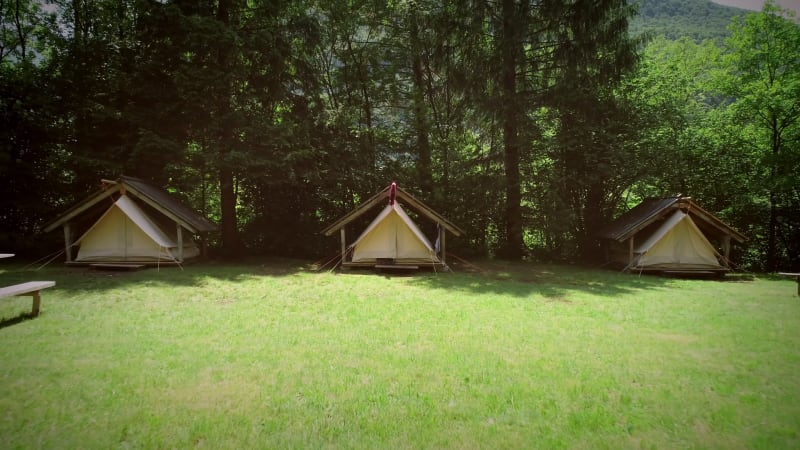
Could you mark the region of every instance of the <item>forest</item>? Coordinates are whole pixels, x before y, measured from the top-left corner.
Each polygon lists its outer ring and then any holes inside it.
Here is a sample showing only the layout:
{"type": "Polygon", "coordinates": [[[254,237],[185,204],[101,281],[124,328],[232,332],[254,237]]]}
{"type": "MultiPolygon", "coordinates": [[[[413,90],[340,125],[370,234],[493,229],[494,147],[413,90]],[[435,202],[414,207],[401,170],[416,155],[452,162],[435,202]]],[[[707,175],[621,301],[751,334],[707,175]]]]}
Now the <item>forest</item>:
{"type": "Polygon", "coordinates": [[[734,260],[742,270],[800,270],[800,29],[791,14],[768,2],[761,12],[731,16],[724,37],[665,36],[653,28],[630,26],[654,5],[617,0],[388,0],[0,0],[0,250],[36,257],[59,250],[64,236],[42,233],[42,225],[99,188],[100,180],[128,174],[164,187],[221,226],[212,238],[212,252],[219,256],[262,255],[319,258],[336,253],[337,242],[319,231],[394,181],[466,231],[465,236],[447,243],[460,256],[593,263],[601,258],[594,232],[645,198],[684,194],[747,236],[746,244],[734,248],[734,260]]]}
{"type": "Polygon", "coordinates": [[[733,18],[747,12],[740,9],[723,6],[707,0],[639,0],[637,15],[631,20],[629,30],[633,35],[647,34],[666,37],[671,40],[676,40],[687,37],[699,43],[708,38],[721,46],[729,35],[727,27],[733,18]]]}

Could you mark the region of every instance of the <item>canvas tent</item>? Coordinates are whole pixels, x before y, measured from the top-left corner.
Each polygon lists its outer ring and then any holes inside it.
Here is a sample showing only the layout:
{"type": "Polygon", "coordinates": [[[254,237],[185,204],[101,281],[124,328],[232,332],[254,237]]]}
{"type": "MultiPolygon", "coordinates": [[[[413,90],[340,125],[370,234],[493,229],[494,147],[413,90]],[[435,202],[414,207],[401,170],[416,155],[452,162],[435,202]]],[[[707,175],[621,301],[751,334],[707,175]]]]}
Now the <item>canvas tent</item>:
{"type": "Polygon", "coordinates": [[[343,267],[381,267],[416,268],[421,266],[447,268],[446,261],[445,234],[449,231],[457,236],[464,234],[461,230],[405,191],[393,184],[377,194],[324,230],[324,234],[330,236],[339,230],[341,239],[341,258],[343,267]],[[388,202],[370,223],[349,246],[346,242],[345,226],[384,202],[388,202]],[[401,202],[413,209],[421,216],[436,222],[438,233],[436,241],[438,245],[434,246],[407,213],[401,202]]]}
{"type": "Polygon", "coordinates": [[[351,245],[353,262],[375,261],[379,259],[406,260],[439,261],[432,246],[429,241],[409,217],[399,204],[395,203],[386,206],[372,222],[351,245]]]}
{"type": "Polygon", "coordinates": [[[137,262],[165,261],[178,262],[178,257],[181,253],[184,259],[198,256],[200,252],[193,240],[184,236],[180,252],[175,238],[170,236],[157,224],[132,200],[126,195],[122,195],[112,205],[75,243],[78,247],[76,262],[99,262],[114,261],[137,262]]]}
{"type": "Polygon", "coordinates": [[[44,231],[51,231],[60,226],[64,228],[66,260],[68,264],[129,263],[156,264],[180,263],[201,254],[201,249],[191,237],[197,234],[202,238],[206,233],[215,230],[216,226],[175,199],[166,192],[143,181],[132,177],[121,177],[114,181],[105,180],[103,189],[80,203],[46,226],[44,231]]]}
{"type": "Polygon", "coordinates": [[[635,257],[634,265],[638,267],[658,268],[663,267],[668,268],[676,266],[695,269],[718,269],[723,268],[719,259],[719,254],[702,233],[688,214],[681,211],[676,211],[659,226],[642,244],[638,245],[634,251],[635,257]]]}
{"type": "Polygon", "coordinates": [[[688,197],[677,196],[661,199],[648,199],[623,215],[597,234],[606,241],[606,250],[608,261],[622,264],[625,270],[645,271],[716,272],[723,273],[730,269],[730,251],[731,241],[744,242],[744,236],[726,225],[716,217],[701,208],[688,197]],[[716,247],[711,240],[717,243],[716,247]]]}

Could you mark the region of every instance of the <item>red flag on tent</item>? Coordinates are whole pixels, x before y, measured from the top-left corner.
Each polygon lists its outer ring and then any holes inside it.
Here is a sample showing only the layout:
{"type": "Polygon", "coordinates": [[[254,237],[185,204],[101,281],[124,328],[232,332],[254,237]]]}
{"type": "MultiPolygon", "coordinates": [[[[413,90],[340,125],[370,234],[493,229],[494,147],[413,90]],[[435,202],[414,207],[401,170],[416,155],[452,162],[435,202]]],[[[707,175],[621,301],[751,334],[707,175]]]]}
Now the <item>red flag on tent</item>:
{"type": "Polygon", "coordinates": [[[396,182],[392,182],[389,192],[389,203],[390,205],[394,205],[396,197],[396,188],[397,190],[396,182]]]}

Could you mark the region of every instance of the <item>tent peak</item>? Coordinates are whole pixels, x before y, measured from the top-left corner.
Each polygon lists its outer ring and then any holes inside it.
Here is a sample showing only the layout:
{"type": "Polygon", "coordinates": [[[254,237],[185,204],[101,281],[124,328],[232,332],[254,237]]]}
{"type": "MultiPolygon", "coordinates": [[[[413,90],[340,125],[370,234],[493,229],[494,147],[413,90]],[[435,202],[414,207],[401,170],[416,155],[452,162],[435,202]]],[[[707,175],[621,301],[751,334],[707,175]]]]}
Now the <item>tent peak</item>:
{"type": "Polygon", "coordinates": [[[362,215],[372,208],[381,204],[389,193],[393,185],[395,186],[395,200],[404,204],[433,222],[439,224],[455,236],[461,236],[464,231],[437,213],[431,208],[416,198],[393,182],[376,194],[360,204],[359,206],[345,215],[329,226],[322,230],[322,233],[328,237],[362,215]]]}
{"type": "Polygon", "coordinates": [[[389,203],[390,205],[394,205],[395,203],[397,191],[397,186],[396,182],[392,182],[389,189],[389,203]]]}

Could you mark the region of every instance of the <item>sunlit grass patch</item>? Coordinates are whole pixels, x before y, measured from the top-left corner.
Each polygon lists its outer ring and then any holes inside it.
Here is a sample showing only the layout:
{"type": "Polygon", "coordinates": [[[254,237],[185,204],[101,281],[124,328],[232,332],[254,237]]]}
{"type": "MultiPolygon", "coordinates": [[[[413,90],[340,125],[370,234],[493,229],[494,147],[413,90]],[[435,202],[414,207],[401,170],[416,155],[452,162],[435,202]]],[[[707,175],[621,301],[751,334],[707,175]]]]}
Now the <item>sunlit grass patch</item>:
{"type": "Polygon", "coordinates": [[[793,282],[748,276],[716,281],[644,277],[570,267],[481,263],[482,271],[398,276],[368,273],[313,273],[296,261],[243,265],[210,264],[118,274],[52,267],[39,272],[6,270],[0,274],[0,284],[30,279],[56,279],[57,286],[45,291],[40,318],[11,322],[30,303],[0,302],[0,411],[0,433],[9,447],[159,447],[514,448],[666,448],[797,448],[800,411],[800,317],[793,282]]]}

